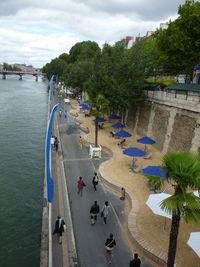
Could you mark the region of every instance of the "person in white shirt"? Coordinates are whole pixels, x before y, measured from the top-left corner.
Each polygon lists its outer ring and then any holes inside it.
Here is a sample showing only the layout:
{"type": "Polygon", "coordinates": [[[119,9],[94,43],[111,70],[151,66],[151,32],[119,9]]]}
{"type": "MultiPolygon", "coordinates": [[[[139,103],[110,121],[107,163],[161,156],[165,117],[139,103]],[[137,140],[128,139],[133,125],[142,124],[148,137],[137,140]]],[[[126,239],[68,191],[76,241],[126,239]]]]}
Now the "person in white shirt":
{"type": "Polygon", "coordinates": [[[107,217],[109,213],[110,207],[108,201],[106,201],[102,209],[101,216],[102,218],[103,216],[104,223],[107,224],[107,217]]]}
{"type": "Polygon", "coordinates": [[[55,138],[53,135],[51,138],[51,148],[53,151],[55,138]]]}

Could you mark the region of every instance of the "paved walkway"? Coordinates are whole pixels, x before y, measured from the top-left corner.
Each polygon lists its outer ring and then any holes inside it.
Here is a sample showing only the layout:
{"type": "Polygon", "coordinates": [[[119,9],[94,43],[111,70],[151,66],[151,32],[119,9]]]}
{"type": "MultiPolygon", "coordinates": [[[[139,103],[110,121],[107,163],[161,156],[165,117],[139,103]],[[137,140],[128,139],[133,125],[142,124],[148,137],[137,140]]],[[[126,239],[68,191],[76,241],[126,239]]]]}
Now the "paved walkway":
{"type": "MultiPolygon", "coordinates": [[[[68,189],[68,196],[70,201],[71,213],[73,222],[78,258],[79,266],[84,267],[94,267],[106,266],[104,243],[109,234],[113,232],[117,245],[113,252],[114,257],[111,266],[127,267],[132,256],[132,252],[128,245],[122,225],[124,222],[124,203],[106,189],[102,182],[99,183],[97,191],[94,192],[91,180],[93,176],[94,171],[98,171],[98,167],[103,161],[108,159],[109,155],[104,152],[102,159],[90,159],[87,146],[81,150],[79,146],[79,136],[81,133],[79,129],[75,127],[67,126],[64,117],[60,118],[57,115],[58,131],[54,128],[55,134],[60,137],[61,149],[56,156],[56,152],[52,152],[53,168],[54,170],[53,175],[55,182],[55,195],[52,212],[52,224],[54,224],[57,214],[61,214],[65,219],[67,223],[67,228],[69,220],[65,197],[67,193],[65,184],[61,178],[63,176],[62,169],[64,165],[66,182],[68,189]],[[102,218],[99,217],[96,226],[90,226],[90,216],[89,211],[91,206],[96,199],[102,208],[104,203],[107,199],[111,204],[111,211],[108,217],[108,224],[104,225],[102,218]],[[79,176],[82,176],[86,184],[82,198],[77,193],[76,184],[79,176]]],[[[70,230],[69,228],[64,236],[62,245],[58,244],[56,237],[53,237],[53,266],[75,266],[70,263],[71,258],[69,254],[71,249],[69,240],[70,230]]],[[[142,258],[142,267],[150,267],[142,258]]],[[[72,237],[70,241],[74,242],[72,237]]]]}

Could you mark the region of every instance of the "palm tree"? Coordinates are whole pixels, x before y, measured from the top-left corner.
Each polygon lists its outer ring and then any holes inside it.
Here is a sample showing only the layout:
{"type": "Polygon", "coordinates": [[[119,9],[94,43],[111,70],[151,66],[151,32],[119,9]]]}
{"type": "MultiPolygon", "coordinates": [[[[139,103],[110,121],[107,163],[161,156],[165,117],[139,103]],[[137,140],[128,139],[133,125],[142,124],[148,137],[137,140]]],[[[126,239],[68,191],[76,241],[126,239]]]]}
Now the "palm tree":
{"type": "Polygon", "coordinates": [[[98,94],[95,99],[93,99],[92,103],[91,114],[95,116],[95,147],[98,147],[98,130],[99,126],[98,122],[98,118],[102,118],[108,113],[109,107],[109,102],[102,94],[98,94]]]}
{"type": "MultiPolygon", "coordinates": [[[[167,267],[174,267],[175,258],[176,254],[178,233],[179,231],[180,219],[183,218],[188,223],[195,223],[200,224],[200,203],[199,198],[194,195],[191,191],[191,189],[196,189],[200,188],[200,158],[198,155],[187,152],[169,152],[164,156],[163,161],[163,168],[166,170],[168,182],[173,186],[174,190],[174,194],[170,197],[165,200],[161,202],[161,208],[166,211],[170,214],[172,214],[172,218],[170,234],[169,241],[168,254],[167,267]]],[[[162,178],[157,177],[158,180],[162,178]]]]}

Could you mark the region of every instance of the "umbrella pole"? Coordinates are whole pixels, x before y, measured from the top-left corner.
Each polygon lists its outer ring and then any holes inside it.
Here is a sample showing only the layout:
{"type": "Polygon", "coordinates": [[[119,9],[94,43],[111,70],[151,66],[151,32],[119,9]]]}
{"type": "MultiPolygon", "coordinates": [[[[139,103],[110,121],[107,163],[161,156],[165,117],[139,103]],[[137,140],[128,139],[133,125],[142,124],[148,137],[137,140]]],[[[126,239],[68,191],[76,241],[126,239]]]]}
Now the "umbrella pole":
{"type": "Polygon", "coordinates": [[[147,151],[146,150],[147,148],[145,143],[145,155],[147,151]]]}

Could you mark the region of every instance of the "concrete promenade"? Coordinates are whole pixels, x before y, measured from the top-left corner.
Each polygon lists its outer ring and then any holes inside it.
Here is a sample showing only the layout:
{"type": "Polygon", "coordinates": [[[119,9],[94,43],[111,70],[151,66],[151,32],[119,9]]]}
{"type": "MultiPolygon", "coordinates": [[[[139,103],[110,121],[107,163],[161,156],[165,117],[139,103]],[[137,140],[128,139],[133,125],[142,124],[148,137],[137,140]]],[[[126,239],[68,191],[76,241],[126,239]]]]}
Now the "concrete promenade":
{"type": "MultiPolygon", "coordinates": [[[[57,113],[54,122],[54,135],[58,136],[60,143],[59,152],[52,151],[52,174],[55,184],[55,191],[54,200],[52,206],[52,227],[53,229],[56,217],[59,213],[63,217],[66,223],[67,229],[66,233],[64,233],[62,245],[58,244],[57,236],[52,236],[53,246],[53,266],[60,267],[76,266],[87,267],[99,267],[107,266],[104,243],[109,234],[113,232],[117,245],[113,252],[113,258],[111,266],[122,267],[129,266],[129,262],[132,257],[132,253],[138,251],[130,249],[129,243],[124,225],[125,224],[124,203],[116,195],[112,193],[112,189],[105,185],[103,177],[100,176],[100,182],[95,193],[92,184],[93,171],[97,171],[101,163],[109,159],[111,155],[108,151],[104,151],[101,159],[90,159],[87,145],[81,150],[79,146],[79,136],[83,134],[77,126],[70,126],[66,124],[66,120],[62,114],[61,119],[57,113]],[[106,199],[111,205],[111,209],[108,217],[108,221],[107,225],[104,224],[102,218],[98,217],[97,223],[94,227],[90,225],[90,216],[89,211],[91,206],[96,199],[101,209],[106,199]],[[82,197],[77,194],[76,184],[79,176],[82,176],[86,184],[82,197]]],[[[142,258],[142,267],[149,267],[150,265],[142,258]]],[[[65,108],[68,109],[68,104],[65,104],[65,108]]]]}

